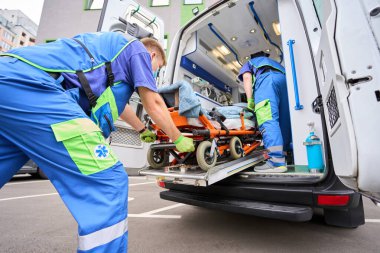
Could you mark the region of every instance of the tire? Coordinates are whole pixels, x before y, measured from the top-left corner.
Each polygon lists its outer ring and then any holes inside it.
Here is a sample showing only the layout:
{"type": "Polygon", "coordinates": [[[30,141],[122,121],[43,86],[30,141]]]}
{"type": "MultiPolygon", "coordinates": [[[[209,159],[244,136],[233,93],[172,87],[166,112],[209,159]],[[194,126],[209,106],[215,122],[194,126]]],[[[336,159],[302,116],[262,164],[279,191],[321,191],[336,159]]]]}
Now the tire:
{"type": "Polygon", "coordinates": [[[154,169],[158,169],[163,167],[167,165],[169,161],[169,156],[167,152],[165,150],[161,149],[152,149],[150,148],[147,153],[147,160],[149,165],[154,169]]]}
{"type": "Polygon", "coordinates": [[[199,166],[202,170],[207,171],[211,168],[214,167],[217,161],[217,153],[215,149],[213,156],[214,157],[210,157],[209,155],[211,150],[212,143],[208,141],[202,141],[198,146],[196,152],[196,156],[197,162],[199,166]]]}
{"type": "Polygon", "coordinates": [[[231,138],[229,145],[230,153],[230,157],[233,159],[238,159],[242,157],[244,153],[243,154],[242,147],[242,143],[240,139],[236,136],[235,136],[231,138]]]}

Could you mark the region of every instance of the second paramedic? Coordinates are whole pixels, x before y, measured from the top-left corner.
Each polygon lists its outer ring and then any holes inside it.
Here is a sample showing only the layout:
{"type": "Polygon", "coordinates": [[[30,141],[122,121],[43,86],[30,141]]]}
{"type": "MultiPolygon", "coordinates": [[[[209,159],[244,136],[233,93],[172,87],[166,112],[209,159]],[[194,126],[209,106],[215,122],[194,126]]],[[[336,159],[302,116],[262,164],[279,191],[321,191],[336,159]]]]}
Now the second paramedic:
{"type": "Polygon", "coordinates": [[[244,83],[244,89],[247,96],[248,108],[255,111],[258,124],[263,137],[263,143],[268,152],[269,159],[262,165],[255,166],[254,170],[257,172],[278,172],[276,173],[286,172],[287,170],[284,152],[289,151],[291,140],[291,133],[288,94],[286,84],[285,69],[277,62],[269,58],[269,54],[263,52],[259,52],[251,55],[251,59],[241,68],[238,78],[244,83]]]}
{"type": "Polygon", "coordinates": [[[150,141],[155,136],[145,130],[131,108],[126,105],[133,92],[138,91],[144,108],[155,122],[163,129],[174,142],[179,152],[190,152],[194,150],[193,140],[183,136],[175,126],[162,99],[158,93],[153,74],[166,63],[163,48],[154,39],[136,40],[129,41],[120,33],[108,33],[87,33],[70,38],[60,39],[54,42],[33,46],[13,49],[0,56],[0,85],[1,89],[0,104],[0,188],[16,173],[21,166],[31,159],[42,169],[56,189],[78,224],[78,252],[85,253],[115,252],[127,253],[128,237],[128,177],[123,166],[110,148],[105,139],[115,128],[113,124],[119,116],[141,131],[141,138],[145,141],[150,141]]]}

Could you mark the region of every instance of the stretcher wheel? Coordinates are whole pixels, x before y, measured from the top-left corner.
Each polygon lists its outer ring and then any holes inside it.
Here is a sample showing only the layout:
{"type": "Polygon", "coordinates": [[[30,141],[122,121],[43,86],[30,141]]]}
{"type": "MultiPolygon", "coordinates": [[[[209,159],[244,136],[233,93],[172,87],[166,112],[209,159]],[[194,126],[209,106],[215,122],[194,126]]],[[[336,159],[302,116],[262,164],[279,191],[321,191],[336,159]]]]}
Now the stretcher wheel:
{"type": "Polygon", "coordinates": [[[152,168],[157,169],[161,168],[167,165],[169,161],[169,156],[167,152],[163,149],[149,149],[147,153],[147,159],[148,163],[152,168]]]}
{"type": "Polygon", "coordinates": [[[242,143],[240,139],[236,136],[235,136],[231,138],[229,145],[230,153],[230,157],[233,159],[238,159],[242,157],[243,156],[242,143]]]}
{"type": "Polygon", "coordinates": [[[198,146],[196,152],[196,158],[199,166],[202,170],[207,171],[211,168],[214,167],[217,161],[217,153],[215,148],[212,158],[210,155],[210,154],[212,143],[208,141],[202,141],[198,146]]]}

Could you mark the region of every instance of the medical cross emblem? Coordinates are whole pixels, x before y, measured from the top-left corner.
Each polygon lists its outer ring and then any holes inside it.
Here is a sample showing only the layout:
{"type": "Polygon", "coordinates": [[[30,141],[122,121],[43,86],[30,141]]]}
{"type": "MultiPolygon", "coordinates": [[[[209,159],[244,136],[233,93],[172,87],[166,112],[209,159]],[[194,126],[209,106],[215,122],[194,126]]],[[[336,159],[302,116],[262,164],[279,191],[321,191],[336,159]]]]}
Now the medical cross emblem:
{"type": "Polygon", "coordinates": [[[104,145],[99,145],[95,147],[95,154],[97,158],[103,159],[108,157],[109,153],[109,152],[108,148],[104,145]]]}

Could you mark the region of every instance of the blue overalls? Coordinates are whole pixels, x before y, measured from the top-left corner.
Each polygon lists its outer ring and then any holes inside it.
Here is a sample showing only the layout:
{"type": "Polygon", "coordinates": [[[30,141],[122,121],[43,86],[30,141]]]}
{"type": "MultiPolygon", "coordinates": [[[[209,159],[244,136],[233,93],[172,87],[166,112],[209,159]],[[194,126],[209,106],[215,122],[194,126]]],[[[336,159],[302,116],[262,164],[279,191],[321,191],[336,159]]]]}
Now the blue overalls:
{"type": "Polygon", "coordinates": [[[286,84],[285,69],[277,62],[267,57],[255,57],[248,62],[253,76],[253,89],[255,105],[255,112],[259,126],[259,130],[262,132],[263,140],[265,148],[269,150],[269,157],[268,162],[272,164],[275,167],[286,165],[284,152],[289,150],[292,137],[291,136],[291,131],[289,107],[287,88],[286,84]]]}
{"type": "Polygon", "coordinates": [[[114,129],[113,124],[125,107],[134,89],[134,85],[126,84],[120,74],[111,70],[116,68],[118,57],[130,43],[123,36],[116,33],[94,33],[75,36],[76,41],[71,39],[61,39],[56,42],[12,50],[0,57],[0,188],[4,185],[30,157],[41,168],[50,180],[77,222],[79,235],[78,252],[127,252],[128,236],[128,220],[127,216],[128,196],[128,177],[123,166],[118,160],[103,137],[108,135],[114,129]],[[55,79],[48,72],[58,73],[55,79]],[[86,81],[88,86],[82,87],[86,81]]]}

